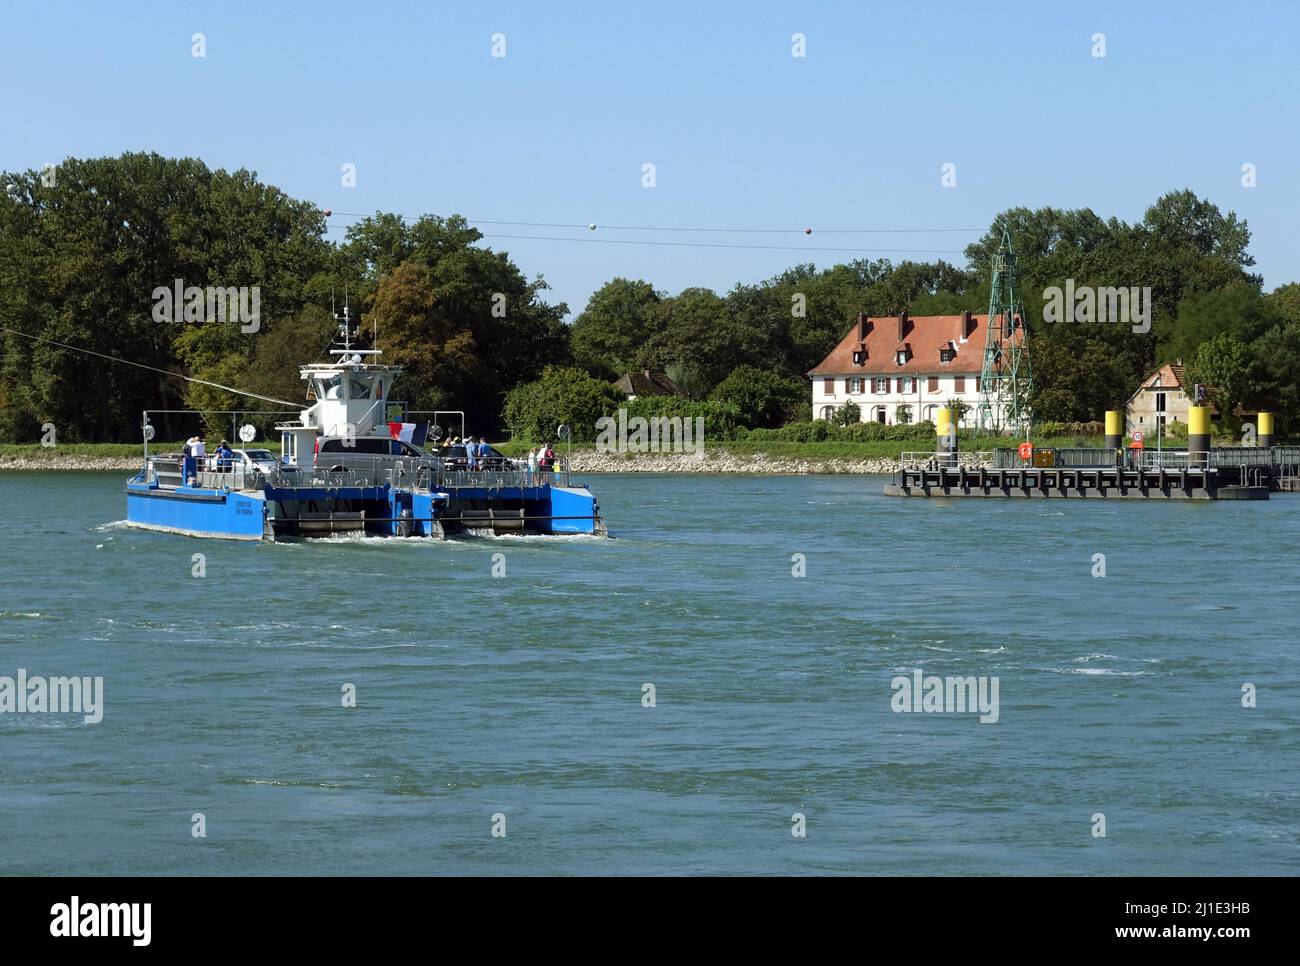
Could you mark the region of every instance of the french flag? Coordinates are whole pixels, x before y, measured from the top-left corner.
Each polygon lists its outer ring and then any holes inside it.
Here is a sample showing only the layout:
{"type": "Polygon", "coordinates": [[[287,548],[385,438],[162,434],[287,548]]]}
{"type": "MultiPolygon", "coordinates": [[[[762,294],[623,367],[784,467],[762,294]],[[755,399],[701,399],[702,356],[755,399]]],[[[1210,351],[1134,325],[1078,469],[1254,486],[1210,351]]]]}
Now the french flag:
{"type": "Polygon", "coordinates": [[[389,422],[388,427],[392,438],[417,445],[423,444],[428,425],[424,423],[389,422]]]}

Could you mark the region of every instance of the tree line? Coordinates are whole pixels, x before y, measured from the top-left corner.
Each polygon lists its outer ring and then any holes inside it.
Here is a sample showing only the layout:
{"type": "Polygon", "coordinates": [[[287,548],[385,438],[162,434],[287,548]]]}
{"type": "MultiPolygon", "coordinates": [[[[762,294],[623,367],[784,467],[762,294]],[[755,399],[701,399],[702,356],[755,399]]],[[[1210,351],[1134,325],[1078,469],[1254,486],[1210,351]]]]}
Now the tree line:
{"type": "Polygon", "coordinates": [[[628,371],[661,369],[714,417],[750,427],[771,427],[809,418],[808,372],[837,344],[859,313],[928,315],[987,308],[991,256],[1005,228],[1012,233],[1032,339],[1037,418],[1086,421],[1122,403],[1156,362],[1181,357],[1198,379],[1220,387],[1219,407],[1259,406],[1276,410],[1284,427],[1300,423],[1300,286],[1289,284],[1266,294],[1252,267],[1246,223],[1186,190],[1164,195],[1133,225],[1086,210],[1012,209],[997,216],[984,236],[966,249],[967,268],[936,262],[856,260],[823,268],[801,263],[765,281],[738,284],[724,294],[694,287],[672,295],[641,279],[614,278],[595,292],[571,325],[566,304],[549,302],[544,278],[527,278],[506,254],[481,246],[482,235],[458,215],[406,218],[383,211],[357,222],[337,241],[328,240],[324,212],[242,171],[212,170],[197,159],[131,152],[114,158],[67,159],[52,170],[0,174],[0,440],[36,441],[50,422],[67,443],[138,439],[142,409],[244,410],[269,407],[216,387],[228,385],[301,406],[305,394],[297,366],[323,357],[337,326],[329,306],[347,301],[363,335],[406,371],[399,392],[413,409],[465,409],[472,424],[486,432],[540,425],[537,414],[616,403],[608,383],[628,371]],[[1117,323],[1041,322],[1043,291],[1068,279],[1078,286],[1150,286],[1153,324],[1143,333],[1117,323]],[[261,312],[255,328],[216,318],[157,313],[155,292],[179,282],[187,286],[258,287],[261,312]],[[146,368],[116,364],[63,346],[128,360],[146,368]],[[175,379],[177,371],[218,386],[175,379]]]}

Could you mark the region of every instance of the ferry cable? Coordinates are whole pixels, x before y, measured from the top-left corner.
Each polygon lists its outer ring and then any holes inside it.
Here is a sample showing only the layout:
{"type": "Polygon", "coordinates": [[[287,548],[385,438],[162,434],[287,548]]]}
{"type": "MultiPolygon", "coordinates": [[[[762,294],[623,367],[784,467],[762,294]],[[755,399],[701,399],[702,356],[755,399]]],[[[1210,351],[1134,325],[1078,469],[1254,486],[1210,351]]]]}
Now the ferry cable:
{"type": "MultiPolygon", "coordinates": [[[[594,230],[598,227],[612,230],[666,232],[792,234],[813,234],[813,228],[700,227],[688,226],[605,225],[566,223],[546,223],[465,218],[467,224],[594,230]]],[[[834,234],[890,234],[919,233],[963,233],[988,231],[986,227],[973,228],[908,228],[816,229],[817,233],[834,234]]],[[[328,214],[335,216],[366,218],[373,216],[360,213],[332,211],[328,214]]],[[[410,215],[401,215],[405,218],[414,217],[410,215]]]]}
{"type": "Polygon", "coordinates": [[[917,254],[960,255],[965,253],[959,250],[906,249],[900,248],[880,249],[755,245],[727,243],[687,242],[629,239],[602,239],[484,233],[482,237],[487,238],[572,242],[600,244],[613,244],[705,248],[839,253],[854,254],[917,254]]]}
{"type": "MultiPolygon", "coordinates": [[[[572,242],[596,244],[613,244],[721,249],[729,249],[856,254],[920,254],[961,256],[966,253],[961,250],[941,250],[896,248],[876,249],[736,244],[732,243],[717,243],[628,239],[577,238],[557,236],[542,236],[484,233],[480,237],[488,239],[534,240],[552,242],[572,242]]],[[[345,226],[328,226],[328,231],[345,226]]]]}
{"type": "Polygon", "coordinates": [[[185,381],[208,386],[248,397],[293,407],[297,410],[300,404],[257,394],[179,373],[116,357],[54,340],[36,336],[5,326],[0,326],[0,331],[11,333],[34,341],[53,345],[94,356],[118,363],[128,365],[181,379],[185,381]]]}

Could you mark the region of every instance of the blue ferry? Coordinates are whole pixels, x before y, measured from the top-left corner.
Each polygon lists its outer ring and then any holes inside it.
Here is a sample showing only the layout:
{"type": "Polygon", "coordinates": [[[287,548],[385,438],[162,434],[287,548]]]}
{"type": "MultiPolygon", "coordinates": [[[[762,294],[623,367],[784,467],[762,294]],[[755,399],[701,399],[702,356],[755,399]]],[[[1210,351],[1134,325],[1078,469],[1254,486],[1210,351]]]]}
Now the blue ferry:
{"type": "Polygon", "coordinates": [[[391,390],[402,369],[382,364],[380,350],[352,348],[347,318],[341,324],[342,344],[329,350],[330,361],[305,365],[299,371],[316,401],[295,420],[276,425],[282,442],[279,462],[148,452],[150,429],[146,413],[144,468],[126,483],[127,521],[130,526],[192,536],[244,540],[270,540],[359,532],[371,535],[437,538],[467,533],[607,534],[596,499],[586,485],[571,483],[566,463],[542,473],[505,458],[490,459],[483,467],[469,468],[402,437],[401,423],[389,423],[391,390]]]}

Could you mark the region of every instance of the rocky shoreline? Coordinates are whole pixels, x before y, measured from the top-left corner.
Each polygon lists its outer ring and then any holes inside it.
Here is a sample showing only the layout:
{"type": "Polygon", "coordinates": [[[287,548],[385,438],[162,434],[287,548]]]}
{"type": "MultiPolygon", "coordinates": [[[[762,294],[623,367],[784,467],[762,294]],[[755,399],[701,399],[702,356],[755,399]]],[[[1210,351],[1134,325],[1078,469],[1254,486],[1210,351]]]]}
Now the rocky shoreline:
{"type": "MultiPolygon", "coordinates": [[[[814,458],[774,458],[762,453],[738,455],[722,450],[706,451],[702,459],[694,454],[615,454],[584,450],[572,454],[571,473],[677,473],[801,475],[818,474],[890,474],[897,468],[897,460],[889,457],[820,459],[814,458]]],[[[52,456],[37,458],[0,455],[0,471],[136,471],[142,466],[139,457],[52,456]]]]}
{"type": "Polygon", "coordinates": [[[142,468],[142,460],[138,457],[102,457],[67,455],[36,458],[0,455],[0,471],[16,470],[27,471],[136,471],[142,468]]]}
{"type": "Polygon", "coordinates": [[[692,473],[747,475],[760,474],[783,475],[832,474],[886,474],[895,471],[897,460],[890,458],[846,459],[842,458],[826,459],[775,458],[762,453],[739,455],[719,450],[705,452],[702,458],[692,454],[621,454],[584,451],[573,454],[569,470],[575,473],[692,473]]]}

